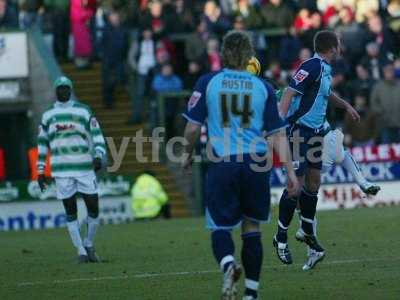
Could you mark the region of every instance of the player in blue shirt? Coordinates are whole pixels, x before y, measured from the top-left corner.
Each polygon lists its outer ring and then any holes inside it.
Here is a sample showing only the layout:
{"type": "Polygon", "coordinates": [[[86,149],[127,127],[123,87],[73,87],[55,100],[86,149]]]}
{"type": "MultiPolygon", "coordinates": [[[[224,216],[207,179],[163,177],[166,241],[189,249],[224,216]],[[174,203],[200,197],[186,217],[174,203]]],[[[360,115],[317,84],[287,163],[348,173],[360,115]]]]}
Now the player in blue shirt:
{"type": "Polygon", "coordinates": [[[299,197],[291,197],[286,190],[280,199],[278,229],[273,241],[279,259],[286,264],[292,264],[292,258],[287,242],[287,231],[293,216],[295,209],[298,203],[301,211],[301,227],[296,234],[296,239],[306,243],[312,250],[312,267],[325,256],[325,251],[316,238],[313,226],[318,198],[317,196],[320,183],[322,163],[322,152],[324,133],[324,125],[328,101],[338,107],[345,109],[355,120],[359,119],[359,115],[351,105],[331,91],[331,83],[332,79],[330,63],[336,58],[340,51],[340,41],[334,32],[324,30],[317,33],[314,38],[314,44],[315,56],[302,63],[294,75],[289,85],[282,97],[280,108],[280,112],[286,119],[289,124],[289,133],[293,158],[299,164],[296,173],[300,183],[303,187],[299,197]]]}
{"type": "Polygon", "coordinates": [[[230,231],[241,224],[243,244],[241,254],[245,275],[245,300],[257,299],[257,294],[263,255],[259,223],[268,220],[270,200],[269,177],[269,168],[267,162],[267,155],[272,153],[264,136],[273,136],[271,143],[274,149],[279,149],[280,157],[284,159],[288,177],[288,191],[292,196],[298,192],[298,183],[292,164],[290,152],[285,130],[285,125],[279,115],[275,95],[270,85],[245,70],[254,51],[249,38],[244,32],[232,31],[224,37],[222,48],[222,56],[225,69],[221,71],[208,74],[201,77],[196,84],[194,91],[188,103],[188,110],[182,115],[188,120],[184,135],[187,142],[183,166],[184,170],[189,170],[193,160],[192,153],[200,134],[201,125],[207,121],[209,142],[209,158],[210,162],[206,181],[206,225],[212,231],[211,236],[213,253],[223,272],[222,299],[235,299],[237,291],[236,286],[241,270],[234,257],[234,245],[230,231]]]}

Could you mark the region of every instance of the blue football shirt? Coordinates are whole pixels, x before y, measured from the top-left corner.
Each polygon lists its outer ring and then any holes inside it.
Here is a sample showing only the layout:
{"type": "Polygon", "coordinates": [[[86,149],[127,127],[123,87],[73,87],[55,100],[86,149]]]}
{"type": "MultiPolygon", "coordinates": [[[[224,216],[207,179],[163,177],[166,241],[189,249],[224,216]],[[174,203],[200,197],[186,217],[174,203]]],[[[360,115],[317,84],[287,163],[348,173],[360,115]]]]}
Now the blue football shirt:
{"type": "Polygon", "coordinates": [[[203,124],[207,121],[209,140],[215,153],[220,157],[232,155],[251,153],[268,153],[268,145],[264,137],[264,130],[268,136],[285,126],[278,113],[276,96],[271,86],[266,82],[248,72],[224,69],[222,71],[210,73],[200,77],[195,86],[186,111],[183,115],[188,121],[198,124],[203,124]]]}
{"type": "Polygon", "coordinates": [[[315,54],[314,57],[302,63],[292,78],[289,84],[289,88],[295,90],[298,94],[293,99],[286,118],[289,123],[295,123],[316,129],[322,128],[326,118],[326,113],[328,102],[328,98],[331,92],[331,87],[332,77],[331,72],[332,70],[330,65],[317,54],[315,54]]]}

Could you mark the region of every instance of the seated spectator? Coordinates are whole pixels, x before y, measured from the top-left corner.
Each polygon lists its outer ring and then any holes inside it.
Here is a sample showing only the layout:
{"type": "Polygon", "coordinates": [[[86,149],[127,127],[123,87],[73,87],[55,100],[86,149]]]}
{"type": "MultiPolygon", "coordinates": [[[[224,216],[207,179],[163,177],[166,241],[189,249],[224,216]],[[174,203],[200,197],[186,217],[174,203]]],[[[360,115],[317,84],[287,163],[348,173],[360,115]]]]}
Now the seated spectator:
{"type": "MultiPolygon", "coordinates": [[[[183,87],[182,81],[174,72],[172,65],[170,63],[166,63],[161,67],[161,71],[154,76],[151,86],[153,91],[156,96],[152,98],[151,111],[151,118],[154,123],[157,119],[158,109],[156,101],[158,100],[158,95],[163,93],[174,92],[178,92],[182,91],[183,87]]],[[[166,132],[167,139],[175,135],[175,118],[177,115],[177,101],[173,101],[176,99],[168,99],[165,104],[165,108],[166,132]]],[[[156,123],[152,124],[155,125],[156,123]]]]}
{"type": "Polygon", "coordinates": [[[259,7],[255,6],[255,5],[250,3],[250,0],[238,0],[237,3],[237,9],[232,14],[236,17],[240,16],[242,19],[246,28],[251,29],[259,29],[263,27],[263,20],[261,15],[259,12],[259,7]]]}
{"type": "Polygon", "coordinates": [[[345,135],[344,140],[345,145],[351,147],[358,146],[362,146],[373,145],[378,132],[376,114],[369,109],[366,96],[362,94],[357,94],[354,99],[354,107],[361,117],[360,121],[356,121],[348,114],[345,115],[344,124],[344,131],[345,135]]]}
{"type": "Polygon", "coordinates": [[[16,10],[13,6],[9,4],[7,0],[0,0],[0,29],[3,28],[18,28],[18,15],[16,10]]]}
{"type": "Polygon", "coordinates": [[[207,42],[207,59],[209,70],[213,72],[221,70],[222,66],[222,59],[220,53],[220,45],[218,39],[214,38],[210,38],[207,42]]]}
{"type": "Polygon", "coordinates": [[[185,56],[187,60],[192,61],[200,60],[201,58],[205,56],[206,50],[206,41],[208,40],[209,34],[207,30],[207,25],[205,20],[202,20],[197,24],[196,31],[188,35],[185,41],[185,56]]]}
{"type": "Polygon", "coordinates": [[[102,46],[103,57],[102,58],[103,92],[103,100],[104,104],[107,108],[111,108],[114,104],[113,95],[114,90],[118,83],[122,84],[126,84],[125,65],[128,49],[128,35],[126,30],[121,24],[120,15],[116,12],[111,12],[107,19],[106,26],[103,33],[102,46]]]}
{"type": "Polygon", "coordinates": [[[366,55],[362,58],[360,63],[362,64],[364,68],[366,68],[371,75],[373,79],[378,80],[382,78],[382,66],[387,63],[388,59],[382,55],[380,51],[379,44],[378,44],[374,42],[371,42],[367,44],[366,49],[366,55]]]}
{"type": "Polygon", "coordinates": [[[212,1],[207,1],[204,6],[204,9],[202,19],[203,20],[205,21],[207,30],[210,34],[211,33],[218,35],[222,35],[225,34],[227,30],[231,29],[231,25],[228,18],[227,18],[222,14],[221,9],[217,4],[216,2],[211,0],[212,1]]]}
{"type": "Polygon", "coordinates": [[[366,96],[368,101],[372,89],[376,81],[372,78],[369,72],[363,65],[360,64],[356,66],[356,79],[353,80],[350,84],[350,91],[352,95],[352,97],[355,97],[355,95],[359,94],[366,96]]]}
{"type": "Polygon", "coordinates": [[[395,79],[394,67],[392,63],[387,63],[383,69],[383,79],[378,82],[373,88],[371,96],[371,109],[375,112],[378,117],[378,123],[380,126],[380,142],[385,143],[396,143],[400,142],[400,85],[399,81],[395,79]]]}
{"type": "Polygon", "coordinates": [[[364,38],[365,32],[362,26],[356,22],[354,18],[354,14],[350,7],[347,6],[342,8],[339,12],[339,17],[340,19],[335,29],[339,35],[342,43],[343,54],[345,58],[349,61],[356,61],[363,55],[364,49],[364,38]]]}
{"type": "Polygon", "coordinates": [[[270,0],[269,3],[262,6],[261,13],[264,19],[264,23],[267,28],[289,28],[293,24],[294,16],[294,12],[292,8],[287,4],[287,1],[277,0],[270,0]]]}

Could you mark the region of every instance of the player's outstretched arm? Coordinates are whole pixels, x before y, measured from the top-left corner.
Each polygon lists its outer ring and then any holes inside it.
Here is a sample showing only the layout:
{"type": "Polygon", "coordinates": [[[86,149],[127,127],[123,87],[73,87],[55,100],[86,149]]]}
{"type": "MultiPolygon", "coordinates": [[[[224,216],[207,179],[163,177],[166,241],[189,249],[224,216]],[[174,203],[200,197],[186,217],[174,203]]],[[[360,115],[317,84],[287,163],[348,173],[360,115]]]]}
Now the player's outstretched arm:
{"type": "Polygon", "coordinates": [[[280,162],[282,163],[286,171],[288,181],[287,182],[287,188],[289,195],[294,196],[299,194],[300,188],[298,180],[294,170],[291,152],[290,153],[289,143],[284,129],[282,129],[271,135],[273,148],[275,153],[279,153],[280,162]]]}
{"type": "Polygon", "coordinates": [[[346,101],[337,95],[336,93],[332,92],[329,97],[329,101],[335,106],[346,110],[355,121],[360,121],[360,116],[356,110],[346,101]]]}
{"type": "Polygon", "coordinates": [[[193,153],[196,143],[199,138],[201,131],[201,125],[197,124],[194,123],[189,121],[186,125],[184,133],[184,137],[185,141],[184,150],[183,156],[182,167],[184,171],[190,171],[191,166],[193,161],[193,153]]]}

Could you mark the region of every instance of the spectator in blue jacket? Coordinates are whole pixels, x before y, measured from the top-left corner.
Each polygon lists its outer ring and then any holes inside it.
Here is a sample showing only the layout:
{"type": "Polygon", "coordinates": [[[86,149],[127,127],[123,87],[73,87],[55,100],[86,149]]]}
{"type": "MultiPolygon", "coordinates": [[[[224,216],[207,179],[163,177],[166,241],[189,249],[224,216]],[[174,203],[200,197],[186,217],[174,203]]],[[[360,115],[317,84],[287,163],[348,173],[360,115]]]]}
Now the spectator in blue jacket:
{"type": "MultiPolygon", "coordinates": [[[[161,93],[176,92],[180,92],[183,88],[183,84],[181,79],[174,73],[174,69],[170,63],[165,63],[161,68],[160,72],[155,75],[151,84],[152,90],[157,96],[161,93]]],[[[179,114],[176,111],[178,106],[176,100],[173,96],[174,99],[168,99],[165,104],[166,135],[169,137],[173,136],[174,132],[175,132],[174,127],[175,122],[174,121],[175,116],[179,114]]],[[[157,116],[158,109],[157,108],[157,102],[158,97],[153,97],[151,105],[151,112],[153,124],[155,124],[157,116]]]]}

